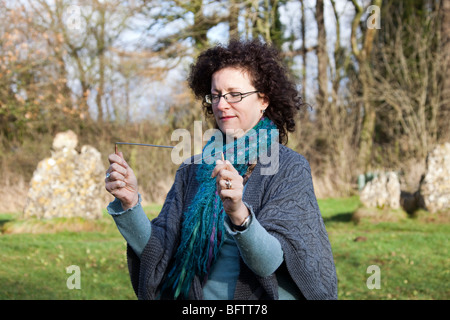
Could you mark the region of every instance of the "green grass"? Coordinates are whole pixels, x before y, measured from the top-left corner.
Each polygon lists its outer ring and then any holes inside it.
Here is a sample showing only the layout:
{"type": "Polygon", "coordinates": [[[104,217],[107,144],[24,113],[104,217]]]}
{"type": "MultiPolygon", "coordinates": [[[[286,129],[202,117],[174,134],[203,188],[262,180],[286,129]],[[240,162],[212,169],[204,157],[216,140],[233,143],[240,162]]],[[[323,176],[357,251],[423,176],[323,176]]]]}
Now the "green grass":
{"type": "MultiPolygon", "coordinates": [[[[0,253],[1,257],[0,270],[0,299],[136,299],[128,275],[125,253],[126,244],[110,217],[105,213],[101,220],[84,222],[81,230],[75,230],[73,220],[62,219],[45,224],[39,221],[21,221],[18,214],[0,214],[0,229],[5,230],[15,230],[20,233],[0,233],[0,253]],[[68,289],[66,283],[71,274],[66,272],[66,268],[71,265],[80,266],[81,276],[81,289],[68,289]],[[28,229],[38,233],[26,233],[28,229]]],[[[449,223],[425,223],[418,219],[408,219],[400,223],[386,222],[376,224],[365,222],[356,224],[351,221],[352,214],[359,206],[358,198],[322,199],[319,203],[332,246],[338,277],[339,299],[450,299],[449,277],[450,265],[448,247],[449,223]],[[368,289],[366,283],[368,277],[367,268],[371,265],[377,265],[380,269],[380,289],[368,289]],[[359,237],[365,237],[365,241],[354,241],[359,237]]],[[[144,208],[151,219],[158,214],[160,206],[153,205],[144,208]]]]}
{"type": "Polygon", "coordinates": [[[35,234],[5,234],[0,236],[0,249],[2,260],[0,267],[0,281],[2,285],[0,292],[0,299],[134,299],[134,294],[127,276],[127,269],[125,257],[125,244],[112,224],[102,232],[66,232],[35,234]],[[79,265],[81,272],[81,290],[69,290],[66,284],[68,277],[72,275],[66,272],[66,268],[71,265],[79,265]]]}
{"type": "Polygon", "coordinates": [[[374,223],[364,222],[356,224],[351,221],[352,212],[358,208],[359,202],[357,198],[335,199],[318,200],[331,243],[338,276],[339,299],[450,299],[450,287],[449,283],[450,267],[448,236],[450,232],[450,224],[426,223],[418,219],[409,218],[401,222],[386,222],[374,223]],[[367,273],[367,268],[371,265],[377,265],[380,269],[380,289],[368,289],[366,282],[371,273],[367,273]],[[364,241],[354,241],[359,237],[365,237],[364,241]]]}

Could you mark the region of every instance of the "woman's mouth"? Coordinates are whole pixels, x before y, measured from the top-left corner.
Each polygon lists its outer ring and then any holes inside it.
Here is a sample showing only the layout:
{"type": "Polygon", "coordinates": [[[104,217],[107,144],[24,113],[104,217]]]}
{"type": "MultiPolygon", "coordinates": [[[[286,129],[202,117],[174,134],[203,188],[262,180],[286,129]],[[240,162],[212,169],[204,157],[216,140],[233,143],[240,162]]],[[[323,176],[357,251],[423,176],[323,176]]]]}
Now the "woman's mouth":
{"type": "Polygon", "coordinates": [[[236,117],[237,116],[224,116],[220,117],[221,122],[222,121],[225,121],[230,120],[236,117]]]}

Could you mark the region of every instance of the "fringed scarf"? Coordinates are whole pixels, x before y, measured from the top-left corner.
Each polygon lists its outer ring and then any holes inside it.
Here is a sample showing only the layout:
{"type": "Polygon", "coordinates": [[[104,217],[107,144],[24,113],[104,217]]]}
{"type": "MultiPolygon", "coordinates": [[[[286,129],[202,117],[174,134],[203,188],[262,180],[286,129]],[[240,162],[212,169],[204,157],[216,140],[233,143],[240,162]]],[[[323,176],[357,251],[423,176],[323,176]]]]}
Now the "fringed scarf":
{"type": "Polygon", "coordinates": [[[213,159],[220,159],[222,152],[227,160],[231,162],[241,176],[245,174],[249,165],[255,163],[262,152],[266,153],[272,142],[278,140],[278,131],[274,123],[266,117],[263,117],[254,128],[241,137],[228,144],[223,143],[224,136],[219,139],[212,137],[205,146],[202,153],[202,159],[214,158],[210,161],[204,161],[197,167],[196,178],[199,183],[199,188],[187,211],[183,213],[183,220],[181,234],[181,241],[175,254],[173,264],[164,281],[161,291],[162,298],[170,298],[175,299],[188,297],[191,284],[196,274],[202,281],[206,281],[211,267],[215,262],[222,244],[225,212],[216,187],[216,178],[210,178],[216,163],[213,159]]]}

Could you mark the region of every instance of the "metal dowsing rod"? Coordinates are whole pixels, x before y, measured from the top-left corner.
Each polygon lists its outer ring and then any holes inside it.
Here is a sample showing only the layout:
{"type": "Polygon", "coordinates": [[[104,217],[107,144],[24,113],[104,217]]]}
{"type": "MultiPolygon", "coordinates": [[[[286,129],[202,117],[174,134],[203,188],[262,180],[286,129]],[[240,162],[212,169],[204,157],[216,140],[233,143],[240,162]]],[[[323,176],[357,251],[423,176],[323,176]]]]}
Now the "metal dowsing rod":
{"type": "MultiPolygon", "coordinates": [[[[115,154],[119,153],[118,152],[117,144],[118,145],[127,145],[146,146],[151,147],[168,148],[172,149],[176,147],[172,146],[162,145],[146,144],[140,143],[120,142],[115,142],[115,154]]],[[[206,159],[218,155],[216,154],[212,155],[211,155],[201,158],[198,160],[186,165],[187,166],[182,167],[181,169],[193,164],[197,164],[200,163],[206,159]]],[[[222,155],[222,160],[224,160],[223,151],[220,152],[222,155]]]]}
{"type": "Polygon", "coordinates": [[[115,153],[117,154],[118,151],[117,146],[118,145],[130,145],[145,146],[152,147],[169,148],[174,148],[174,146],[159,145],[149,144],[138,143],[120,142],[115,142],[115,153]]]}

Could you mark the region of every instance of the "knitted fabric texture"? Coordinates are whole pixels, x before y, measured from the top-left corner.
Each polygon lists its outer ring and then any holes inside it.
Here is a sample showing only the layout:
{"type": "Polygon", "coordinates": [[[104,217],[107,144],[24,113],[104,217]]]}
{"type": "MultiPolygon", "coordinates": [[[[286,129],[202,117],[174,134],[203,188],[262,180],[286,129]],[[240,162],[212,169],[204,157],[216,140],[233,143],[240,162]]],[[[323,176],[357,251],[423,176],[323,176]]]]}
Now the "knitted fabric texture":
{"type": "Polygon", "coordinates": [[[213,136],[204,147],[202,154],[203,163],[198,166],[196,177],[199,183],[199,188],[187,211],[183,215],[183,220],[181,232],[181,241],[175,254],[173,265],[162,287],[162,295],[173,299],[182,298],[188,298],[189,292],[194,276],[198,276],[204,283],[212,266],[216,260],[221,246],[224,233],[224,223],[225,211],[217,190],[216,179],[210,177],[215,166],[214,159],[223,154],[226,159],[230,161],[241,176],[245,174],[249,165],[256,163],[258,156],[264,152],[265,155],[273,140],[278,140],[278,131],[272,121],[267,118],[263,117],[254,128],[230,144],[223,145],[224,138],[223,133],[220,138],[213,136]]]}
{"type": "MultiPolygon", "coordinates": [[[[236,283],[234,299],[244,300],[249,299],[277,299],[277,274],[287,272],[306,299],[337,299],[337,279],[334,261],[329,240],[314,193],[310,167],[307,161],[304,157],[283,145],[275,144],[280,148],[276,160],[279,165],[279,170],[270,176],[261,174],[265,165],[259,160],[246,184],[243,201],[251,207],[255,217],[268,232],[279,240],[283,250],[285,263],[272,276],[261,278],[249,271],[241,257],[241,270],[236,283]]],[[[138,299],[145,300],[154,300],[160,298],[161,286],[173,264],[173,258],[180,243],[183,213],[187,211],[199,188],[196,173],[199,165],[188,165],[187,163],[181,165],[159,215],[151,221],[152,225],[151,236],[139,259],[129,245],[127,249],[127,260],[131,283],[138,299]]],[[[189,300],[203,299],[202,282],[199,277],[195,276],[189,294],[189,300]]]]}

